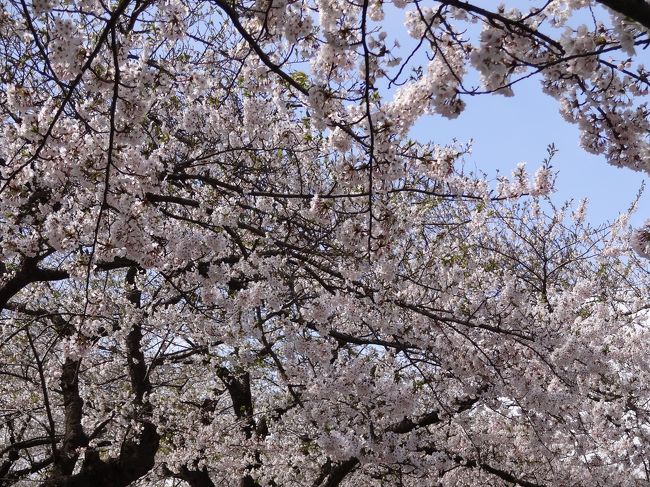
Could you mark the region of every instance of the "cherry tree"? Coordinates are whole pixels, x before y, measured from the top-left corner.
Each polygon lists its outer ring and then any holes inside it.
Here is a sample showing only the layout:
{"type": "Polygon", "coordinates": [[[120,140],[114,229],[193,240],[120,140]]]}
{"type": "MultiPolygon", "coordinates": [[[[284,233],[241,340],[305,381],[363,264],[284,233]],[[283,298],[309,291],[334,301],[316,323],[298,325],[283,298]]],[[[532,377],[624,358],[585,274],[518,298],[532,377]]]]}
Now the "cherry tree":
{"type": "MultiPolygon", "coordinates": [[[[444,146],[409,139],[410,128],[427,113],[456,117],[476,94],[515,95],[518,81],[536,75],[567,121],[580,126],[583,147],[614,164],[648,172],[648,74],[636,54],[649,46],[650,6],[644,1],[550,0],[492,9],[466,2],[222,1],[7,0],[0,11],[0,330],[0,484],[58,486],[271,486],[568,485],[637,486],[650,484],[648,300],[650,281],[645,260],[630,252],[628,214],[596,229],[585,222],[585,206],[557,205],[547,198],[553,187],[552,151],[532,175],[522,166],[494,182],[461,170],[471,148],[459,142],[444,146]],[[407,50],[394,39],[385,15],[400,15],[417,47],[407,50]]],[[[645,233],[636,233],[631,246],[645,253],[645,233]]]]}

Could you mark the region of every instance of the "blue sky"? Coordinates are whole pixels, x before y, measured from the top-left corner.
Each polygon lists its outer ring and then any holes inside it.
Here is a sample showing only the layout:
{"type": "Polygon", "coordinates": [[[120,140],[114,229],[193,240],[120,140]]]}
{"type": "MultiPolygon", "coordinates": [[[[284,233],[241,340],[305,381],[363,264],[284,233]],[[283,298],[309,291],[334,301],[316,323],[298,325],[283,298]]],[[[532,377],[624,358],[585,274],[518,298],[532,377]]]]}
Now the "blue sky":
{"type": "MultiPolygon", "coordinates": [[[[586,197],[589,201],[589,219],[594,225],[616,218],[619,213],[628,208],[644,180],[647,187],[650,182],[645,174],[628,169],[615,167],[607,163],[604,157],[591,155],[579,146],[579,132],[577,126],[567,122],[560,116],[557,101],[541,92],[538,79],[523,81],[515,87],[515,97],[508,98],[498,95],[487,95],[465,98],[468,107],[456,120],[448,120],[439,116],[422,119],[413,130],[413,136],[420,140],[432,140],[437,143],[446,143],[455,138],[462,142],[473,139],[473,152],[467,159],[466,168],[487,173],[489,177],[495,177],[497,173],[509,175],[518,163],[526,161],[529,172],[533,173],[547,155],[547,146],[552,142],[559,151],[553,160],[553,168],[559,172],[553,199],[558,203],[571,199],[580,200],[586,197]]],[[[650,217],[650,186],[640,200],[639,208],[632,220],[634,225],[640,225],[650,217]]]]}
{"type": "MultiPolygon", "coordinates": [[[[526,161],[529,172],[534,173],[547,155],[547,148],[552,142],[559,151],[553,160],[553,168],[559,172],[556,182],[556,192],[552,199],[558,204],[570,199],[578,201],[584,198],[589,200],[588,220],[595,225],[614,219],[631,204],[645,179],[647,188],[632,219],[632,225],[639,226],[650,217],[650,181],[647,174],[613,166],[607,163],[604,157],[589,154],[580,147],[578,126],[567,123],[559,114],[559,103],[541,91],[539,77],[532,77],[513,86],[515,96],[510,98],[499,95],[486,95],[464,98],[467,105],[465,111],[454,121],[438,116],[422,118],[410,133],[417,140],[445,144],[455,138],[462,143],[473,139],[473,152],[467,159],[466,168],[487,173],[489,178],[495,178],[498,172],[509,176],[518,163],[526,161]]],[[[385,22],[390,38],[398,40],[401,46],[397,51],[404,54],[415,46],[416,41],[408,36],[403,25],[404,12],[385,4],[385,22]]],[[[637,52],[637,62],[650,65],[650,50],[637,52]]],[[[589,23],[591,18],[578,15],[572,19],[571,24],[589,23]]],[[[479,24],[470,27],[469,35],[477,35],[480,28],[479,24]]],[[[598,8],[602,20],[607,21],[608,13],[598,8]]],[[[415,60],[419,63],[427,64],[420,53],[415,60]]],[[[477,80],[476,73],[467,73],[470,81],[477,80]]]]}

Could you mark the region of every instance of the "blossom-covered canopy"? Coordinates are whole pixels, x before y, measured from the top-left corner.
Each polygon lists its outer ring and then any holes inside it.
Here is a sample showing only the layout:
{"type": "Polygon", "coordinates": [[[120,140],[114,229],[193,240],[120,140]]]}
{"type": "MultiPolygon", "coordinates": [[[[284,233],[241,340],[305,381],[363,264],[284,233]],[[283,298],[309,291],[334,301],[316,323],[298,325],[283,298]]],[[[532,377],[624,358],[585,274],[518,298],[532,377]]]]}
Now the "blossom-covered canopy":
{"type": "MultiPolygon", "coordinates": [[[[471,148],[460,142],[444,145],[410,139],[411,127],[427,113],[455,118],[477,94],[516,96],[518,80],[535,76],[567,121],[579,125],[582,147],[614,164],[649,172],[648,73],[641,60],[649,45],[650,5],[644,0],[533,0],[494,7],[491,2],[382,0],[5,0],[0,11],[0,485],[41,485],[50,487],[191,486],[287,487],[386,486],[650,486],[650,351],[648,331],[650,284],[646,263],[629,251],[628,212],[611,224],[594,229],[585,220],[585,207],[551,203],[553,146],[532,176],[521,166],[495,182],[462,170],[471,148]],[[394,19],[405,24],[410,41],[395,38],[394,19]]],[[[641,231],[631,241],[639,253],[647,253],[649,239],[641,231]]]]}

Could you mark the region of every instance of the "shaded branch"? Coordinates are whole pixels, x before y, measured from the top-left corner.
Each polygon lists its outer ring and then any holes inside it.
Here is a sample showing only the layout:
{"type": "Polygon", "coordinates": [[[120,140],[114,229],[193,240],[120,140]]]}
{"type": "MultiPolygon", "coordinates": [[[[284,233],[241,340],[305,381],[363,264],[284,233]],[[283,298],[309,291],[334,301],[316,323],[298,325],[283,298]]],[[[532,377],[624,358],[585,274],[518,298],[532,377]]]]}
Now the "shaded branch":
{"type": "Polygon", "coordinates": [[[629,20],[635,21],[643,26],[647,29],[650,29],[650,4],[645,0],[595,0],[599,3],[626,17],[629,20]]]}
{"type": "Polygon", "coordinates": [[[0,289],[0,311],[6,308],[9,300],[24,288],[30,284],[35,282],[56,281],[69,278],[69,272],[56,269],[44,269],[38,267],[39,257],[29,257],[24,260],[21,269],[8,281],[0,289]]]}

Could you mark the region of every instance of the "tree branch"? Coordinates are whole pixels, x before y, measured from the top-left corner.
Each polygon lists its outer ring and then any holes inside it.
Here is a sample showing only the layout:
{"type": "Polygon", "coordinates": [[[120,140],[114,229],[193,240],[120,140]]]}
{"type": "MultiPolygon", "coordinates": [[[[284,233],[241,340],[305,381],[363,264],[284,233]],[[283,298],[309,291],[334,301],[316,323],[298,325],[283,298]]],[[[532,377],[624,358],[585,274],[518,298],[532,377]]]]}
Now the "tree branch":
{"type": "Polygon", "coordinates": [[[25,287],[34,282],[55,281],[66,279],[70,276],[67,271],[52,269],[43,269],[38,267],[39,257],[29,257],[24,260],[21,269],[7,282],[0,289],[0,311],[6,308],[8,301],[25,287]]]}
{"type": "Polygon", "coordinates": [[[597,2],[626,17],[642,25],[647,29],[650,29],[650,4],[645,0],[596,0],[597,2]]]}

